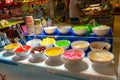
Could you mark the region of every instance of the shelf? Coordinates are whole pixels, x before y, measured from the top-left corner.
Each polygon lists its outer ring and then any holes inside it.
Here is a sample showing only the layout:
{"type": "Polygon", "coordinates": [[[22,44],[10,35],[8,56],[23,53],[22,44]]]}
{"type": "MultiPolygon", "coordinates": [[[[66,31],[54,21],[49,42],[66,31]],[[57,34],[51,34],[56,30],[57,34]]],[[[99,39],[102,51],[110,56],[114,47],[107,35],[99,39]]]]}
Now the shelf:
{"type": "Polygon", "coordinates": [[[83,58],[83,62],[81,63],[81,67],[79,68],[81,68],[79,72],[74,72],[74,68],[73,71],[69,71],[65,66],[65,64],[58,66],[50,66],[46,64],[46,61],[45,61],[38,63],[31,63],[28,61],[31,56],[30,54],[29,58],[25,59],[26,60],[18,61],[19,62],[12,61],[12,59],[15,55],[7,57],[3,56],[3,55],[5,51],[1,51],[3,52],[0,52],[0,62],[7,64],[13,65],[16,66],[23,67],[29,69],[31,68],[29,67],[34,67],[31,69],[35,68],[36,70],[36,68],[40,71],[45,71],[43,72],[50,73],[56,75],[65,77],[74,78],[76,80],[81,79],[79,78],[83,78],[83,80],[89,80],[87,79],[92,80],[117,80],[117,79],[114,68],[114,64],[110,64],[109,67],[104,67],[100,68],[93,65],[90,60],[86,57],[83,58]]]}
{"type": "Polygon", "coordinates": [[[24,20],[16,20],[14,21],[10,21],[9,24],[4,25],[0,27],[0,30],[7,28],[9,28],[9,27],[17,24],[21,24],[24,23],[24,20]]]}
{"type": "MultiPolygon", "coordinates": [[[[51,36],[55,36],[60,37],[58,36],[65,37],[84,37],[97,38],[95,37],[99,38],[103,37],[112,38],[113,36],[112,29],[110,29],[107,35],[103,36],[98,36],[93,33],[86,32],[84,35],[77,35],[73,32],[72,28],[70,29],[68,34],[63,34],[65,35],[61,34],[57,29],[55,32],[55,33],[50,35],[48,34],[43,30],[42,29],[42,33],[35,36],[47,36],[47,37],[51,36]]],[[[34,34],[33,35],[29,35],[25,34],[25,36],[33,36],[34,34]]]]}

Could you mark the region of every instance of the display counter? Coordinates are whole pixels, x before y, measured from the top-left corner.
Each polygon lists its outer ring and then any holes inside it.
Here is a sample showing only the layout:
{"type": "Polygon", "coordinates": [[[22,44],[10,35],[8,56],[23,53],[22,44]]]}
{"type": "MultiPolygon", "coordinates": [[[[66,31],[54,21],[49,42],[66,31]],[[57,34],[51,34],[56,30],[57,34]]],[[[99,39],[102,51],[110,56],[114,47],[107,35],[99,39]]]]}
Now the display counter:
{"type": "MultiPolygon", "coordinates": [[[[57,78],[61,77],[63,78],[62,80],[66,80],[66,78],[68,78],[72,80],[117,80],[117,77],[115,73],[114,62],[112,63],[108,66],[104,67],[100,67],[96,66],[88,59],[87,55],[90,50],[90,48],[89,48],[85,51],[85,55],[80,65],[74,65],[73,67],[69,68],[69,66],[67,66],[65,62],[64,64],[57,66],[52,66],[48,65],[46,60],[42,62],[36,63],[31,63],[29,59],[33,56],[31,55],[27,56],[27,59],[21,60],[15,60],[16,55],[15,54],[11,56],[9,55],[5,55],[6,51],[1,51],[0,54],[0,62],[7,64],[13,65],[18,67],[28,69],[28,70],[32,69],[38,71],[39,76],[40,75],[46,74],[50,74],[54,77],[53,78],[59,77],[57,78]]],[[[60,34],[58,30],[53,34],[51,35],[48,34],[43,31],[42,32],[41,34],[37,35],[25,35],[27,41],[31,40],[35,38],[42,40],[43,38],[50,37],[55,39],[56,40],[61,40],[65,39],[66,40],[70,40],[72,42],[78,40],[84,40],[89,42],[90,43],[96,41],[102,41],[110,43],[112,46],[113,41],[112,32],[112,30],[109,31],[107,35],[103,36],[98,36],[93,33],[87,34],[87,33],[83,35],[77,36],[79,35],[74,34],[74,33],[70,28],[69,34],[64,35],[60,34]]],[[[111,45],[110,52],[112,52],[112,47],[111,45]]],[[[57,80],[61,80],[62,79],[55,79],[57,80]]],[[[71,49],[71,46],[68,48],[71,49]]],[[[48,80],[47,78],[46,80],[48,80]]]]}

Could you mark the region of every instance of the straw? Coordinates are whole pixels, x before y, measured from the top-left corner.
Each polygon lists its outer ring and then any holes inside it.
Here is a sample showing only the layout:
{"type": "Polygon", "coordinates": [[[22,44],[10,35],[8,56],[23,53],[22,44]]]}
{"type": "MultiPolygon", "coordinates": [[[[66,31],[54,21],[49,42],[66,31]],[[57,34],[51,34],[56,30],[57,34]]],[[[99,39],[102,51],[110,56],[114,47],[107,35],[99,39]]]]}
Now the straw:
{"type": "Polygon", "coordinates": [[[22,49],[26,50],[25,49],[21,43],[19,42],[17,42],[22,48],[22,49]]]}

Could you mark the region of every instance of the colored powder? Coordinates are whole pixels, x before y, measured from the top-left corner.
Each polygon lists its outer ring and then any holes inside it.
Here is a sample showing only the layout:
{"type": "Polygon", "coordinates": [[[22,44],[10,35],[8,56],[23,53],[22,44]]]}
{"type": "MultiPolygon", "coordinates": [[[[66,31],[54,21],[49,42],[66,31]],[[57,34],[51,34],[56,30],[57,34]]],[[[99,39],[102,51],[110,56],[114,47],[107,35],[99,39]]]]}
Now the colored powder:
{"type": "Polygon", "coordinates": [[[64,56],[67,60],[68,59],[74,60],[79,59],[83,56],[83,52],[79,50],[68,50],[66,51],[65,51],[64,56]]]}
{"type": "Polygon", "coordinates": [[[27,45],[23,45],[23,48],[21,46],[16,49],[15,52],[24,52],[24,51],[28,51],[31,47],[27,45]],[[24,48],[24,49],[23,49],[24,48]]]}
{"type": "Polygon", "coordinates": [[[75,48],[84,48],[88,46],[90,44],[84,41],[76,41],[72,43],[72,46],[75,48]]]}
{"type": "Polygon", "coordinates": [[[44,46],[36,46],[38,47],[34,47],[31,51],[31,53],[33,53],[34,55],[35,51],[36,51],[40,53],[41,51],[45,51],[46,47],[44,46]]]}
{"type": "Polygon", "coordinates": [[[67,40],[59,40],[61,41],[57,41],[55,44],[60,47],[65,46],[71,45],[69,44],[71,43],[67,40]]]}
{"type": "Polygon", "coordinates": [[[52,44],[56,41],[55,40],[54,38],[45,38],[39,43],[44,46],[51,44],[52,44]]]}
{"type": "Polygon", "coordinates": [[[65,51],[64,50],[63,48],[54,47],[52,48],[48,48],[46,51],[46,55],[49,56],[56,56],[61,54],[65,51]]]}
{"type": "Polygon", "coordinates": [[[108,61],[112,59],[112,56],[108,53],[103,52],[99,53],[100,52],[96,52],[96,53],[90,56],[93,60],[102,61],[108,61]]]}
{"type": "Polygon", "coordinates": [[[19,44],[17,43],[11,43],[13,44],[9,44],[4,47],[4,49],[9,50],[13,49],[19,46],[19,44]]]}
{"type": "Polygon", "coordinates": [[[85,30],[87,28],[84,26],[77,26],[72,28],[74,29],[72,30],[85,30]]]}

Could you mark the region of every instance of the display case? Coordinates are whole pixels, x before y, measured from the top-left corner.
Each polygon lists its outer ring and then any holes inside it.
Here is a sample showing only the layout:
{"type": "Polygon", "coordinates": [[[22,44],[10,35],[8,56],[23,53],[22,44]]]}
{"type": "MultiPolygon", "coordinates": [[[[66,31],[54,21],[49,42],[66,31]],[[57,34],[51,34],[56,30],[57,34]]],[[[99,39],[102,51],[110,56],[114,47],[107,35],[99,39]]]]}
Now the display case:
{"type": "MultiPolygon", "coordinates": [[[[84,51],[85,54],[83,58],[82,59],[81,63],[78,62],[77,64],[75,63],[69,66],[66,63],[67,60],[65,58],[65,62],[61,62],[63,63],[59,65],[50,65],[47,63],[48,59],[48,56],[46,56],[47,58],[41,62],[30,62],[30,60],[33,56],[32,54],[28,52],[27,57],[25,56],[24,58],[23,56],[18,59],[16,59],[16,55],[18,57],[16,54],[10,55],[3,55],[8,51],[4,50],[1,50],[0,53],[0,61],[1,63],[10,64],[6,66],[13,65],[16,70],[17,71],[21,73],[22,71],[19,71],[20,70],[16,68],[25,69],[23,72],[26,70],[28,70],[31,72],[26,72],[28,79],[31,78],[28,76],[34,76],[29,73],[34,72],[33,74],[36,75],[36,73],[40,75],[45,75],[48,77],[44,78],[41,76],[36,76],[39,78],[46,80],[50,79],[53,80],[53,79],[58,80],[94,80],[117,80],[117,77],[115,71],[114,65],[114,61],[112,61],[112,63],[107,66],[102,67],[100,66],[95,66],[92,61],[88,58],[88,54],[91,50],[90,45],[86,51],[84,51]],[[52,79],[51,77],[52,75],[52,79]]],[[[113,44],[113,33],[112,29],[113,25],[113,15],[112,18],[110,14],[109,18],[105,15],[90,15],[86,14],[91,18],[89,19],[94,19],[98,21],[101,25],[102,24],[106,25],[111,27],[107,35],[101,36],[99,36],[92,32],[86,31],[85,34],[80,35],[76,35],[72,28],[73,26],[69,29],[67,34],[61,34],[57,28],[53,34],[47,34],[43,28],[41,34],[33,34],[31,35],[25,34],[25,37],[27,42],[31,40],[36,39],[42,40],[45,38],[54,38],[55,41],[64,40],[69,40],[72,44],[72,42],[80,40],[81,41],[86,41],[90,43],[98,41],[106,42],[110,44],[111,46],[109,50],[109,52],[113,53],[112,52],[113,44]],[[103,20],[107,21],[109,22],[105,22],[103,23],[103,20]],[[108,21],[109,19],[111,22],[108,21]]],[[[72,49],[71,43],[67,50],[72,49]]],[[[53,64],[57,63],[53,61],[52,64],[53,64]]],[[[57,58],[55,58],[55,60],[60,57],[57,56],[57,58]]],[[[20,55],[24,54],[22,53],[18,54],[20,55]]],[[[101,48],[104,48],[104,44],[103,47],[101,48]]],[[[36,43],[38,42],[33,42],[36,43]]],[[[62,57],[63,59],[63,54],[62,57]]],[[[87,28],[88,30],[88,27],[87,28]]],[[[59,53],[59,50],[58,51],[59,53]]]]}

